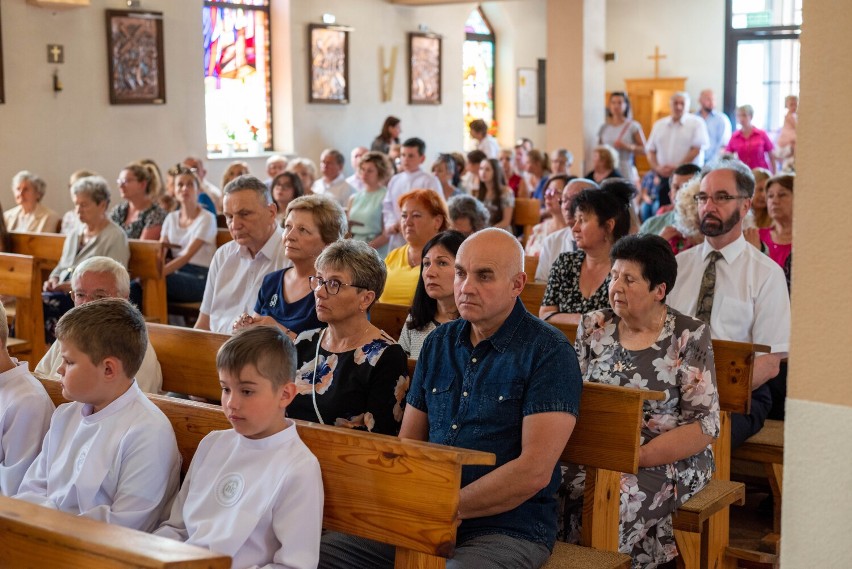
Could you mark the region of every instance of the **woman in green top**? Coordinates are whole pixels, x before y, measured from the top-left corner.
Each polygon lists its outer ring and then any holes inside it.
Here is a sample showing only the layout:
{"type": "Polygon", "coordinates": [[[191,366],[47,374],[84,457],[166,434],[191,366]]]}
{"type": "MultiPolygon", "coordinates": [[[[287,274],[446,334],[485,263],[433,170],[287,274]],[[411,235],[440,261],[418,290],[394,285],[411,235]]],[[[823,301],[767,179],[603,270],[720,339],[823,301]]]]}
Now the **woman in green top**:
{"type": "Polygon", "coordinates": [[[372,247],[376,249],[383,258],[386,254],[389,237],[384,231],[382,215],[382,204],[387,190],[386,184],[392,172],[392,167],[386,155],[380,152],[369,152],[362,157],[359,167],[359,174],[364,184],[364,191],[357,193],[350,198],[347,209],[350,230],[353,239],[366,242],[372,247]]]}

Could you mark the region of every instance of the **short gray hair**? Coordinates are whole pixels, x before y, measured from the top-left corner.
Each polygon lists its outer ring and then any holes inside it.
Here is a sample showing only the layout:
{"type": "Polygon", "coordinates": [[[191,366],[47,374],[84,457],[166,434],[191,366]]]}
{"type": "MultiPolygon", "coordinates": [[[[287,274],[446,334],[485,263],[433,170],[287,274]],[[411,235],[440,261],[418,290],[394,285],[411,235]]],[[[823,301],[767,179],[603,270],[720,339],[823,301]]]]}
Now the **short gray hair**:
{"type": "Polygon", "coordinates": [[[268,206],[274,203],[269,189],[263,181],[252,175],[247,174],[236,177],[226,185],[223,191],[223,196],[232,194],[241,191],[252,191],[256,193],[261,201],[268,206]]]}
{"type": "Polygon", "coordinates": [[[39,203],[44,196],[46,189],[46,182],[39,176],[31,172],[24,170],[25,171],[20,171],[13,176],[12,183],[12,191],[14,192],[18,185],[22,182],[27,182],[31,184],[35,190],[37,195],[37,199],[39,203]]]}
{"type": "Polygon", "coordinates": [[[742,162],[738,160],[720,160],[705,167],[702,171],[700,177],[702,181],[709,173],[719,170],[724,170],[731,171],[734,175],[738,193],[749,198],[753,197],[755,185],[755,179],[751,169],[742,162]]]}
{"type": "Polygon", "coordinates": [[[689,93],[686,91],[676,91],[670,96],[670,101],[674,101],[675,98],[680,97],[684,99],[687,110],[690,104],[691,99],[689,93]]]}
{"type": "Polygon", "coordinates": [[[102,256],[95,256],[86,259],[75,267],[72,277],[72,287],[75,280],[80,279],[85,273],[104,273],[112,275],[114,279],[116,291],[119,296],[126,299],[129,297],[130,287],[130,280],[128,272],[125,267],[118,262],[111,258],[102,256]]]}
{"type": "Polygon", "coordinates": [[[275,154],[271,156],[266,160],[266,165],[267,167],[275,163],[282,163],[286,166],[288,163],[288,159],[284,156],[279,154],[275,154]]]}
{"type": "Polygon", "coordinates": [[[75,196],[80,195],[86,196],[93,200],[97,205],[104,203],[109,204],[111,198],[108,184],[102,176],[96,175],[82,178],[76,181],[71,187],[71,191],[75,196]]]}
{"type": "Polygon", "coordinates": [[[351,239],[344,239],[335,242],[328,246],[318,257],[315,263],[315,267],[319,272],[329,268],[340,270],[350,270],[352,277],[352,284],[362,287],[375,293],[375,302],[383,293],[387,276],[387,270],[384,262],[375,249],[364,242],[351,239]]]}
{"type": "Polygon", "coordinates": [[[341,152],[333,148],[329,148],[324,150],[321,154],[321,158],[325,156],[330,156],[336,161],[338,165],[342,167],[345,163],[345,158],[341,152]]]}
{"type": "Polygon", "coordinates": [[[294,199],[287,205],[285,218],[291,211],[302,210],[310,212],[319,228],[321,238],[326,245],[344,238],[348,226],[346,213],[337,201],[323,195],[306,195],[294,199]]]}
{"type": "Polygon", "coordinates": [[[488,226],[490,218],[490,214],[484,205],[480,201],[473,197],[468,195],[458,195],[450,198],[447,202],[450,220],[453,221],[463,218],[467,218],[470,222],[471,228],[474,232],[484,229],[488,226]]]}
{"type": "Polygon", "coordinates": [[[754,117],[754,109],[752,105],[748,104],[744,104],[736,108],[736,111],[742,112],[746,114],[750,117],[754,117]]]}
{"type": "Polygon", "coordinates": [[[294,171],[295,167],[301,166],[305,167],[308,171],[312,178],[316,179],[317,173],[317,169],[316,165],[313,161],[308,158],[301,157],[297,157],[288,163],[288,171],[294,171]]]}

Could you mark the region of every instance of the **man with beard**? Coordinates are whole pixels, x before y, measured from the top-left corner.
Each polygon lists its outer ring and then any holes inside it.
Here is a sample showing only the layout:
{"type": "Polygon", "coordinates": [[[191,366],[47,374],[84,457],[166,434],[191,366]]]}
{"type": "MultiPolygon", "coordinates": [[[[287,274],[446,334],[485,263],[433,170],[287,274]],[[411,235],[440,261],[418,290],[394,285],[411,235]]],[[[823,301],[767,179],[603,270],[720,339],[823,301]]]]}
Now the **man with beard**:
{"type": "MultiPolygon", "coordinates": [[[[736,447],[761,428],[772,406],[772,395],[767,382],[778,376],[781,362],[789,348],[790,306],[783,271],[765,255],[744,240],[741,220],[749,209],[754,190],[754,179],[749,168],[739,161],[720,161],[701,173],[701,189],[696,196],[701,232],[706,238],[703,244],[677,255],[678,268],[677,285],[668,297],[668,304],[674,309],[709,323],[713,339],[756,343],[771,346],[772,353],[756,356],[752,381],[752,406],[750,415],[732,415],[732,449],[736,447]]],[[[779,377],[776,381],[787,381],[779,377]]]]}

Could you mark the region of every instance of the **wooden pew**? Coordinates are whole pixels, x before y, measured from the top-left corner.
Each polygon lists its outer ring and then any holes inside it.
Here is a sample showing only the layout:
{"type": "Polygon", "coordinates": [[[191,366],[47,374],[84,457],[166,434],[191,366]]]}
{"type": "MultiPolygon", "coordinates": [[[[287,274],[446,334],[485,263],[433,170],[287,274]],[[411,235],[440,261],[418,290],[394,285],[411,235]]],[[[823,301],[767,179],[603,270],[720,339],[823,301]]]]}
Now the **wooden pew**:
{"type": "Polygon", "coordinates": [[[65,513],[22,501],[0,496],[0,532],[3,536],[3,560],[0,564],[5,567],[61,567],[65,569],[228,569],[232,566],[230,557],[212,553],[205,549],[162,537],[65,513]]]}
{"type": "Polygon", "coordinates": [[[397,341],[399,339],[403,326],[408,316],[410,308],[409,306],[375,302],[369,312],[369,318],[371,323],[388,334],[397,341]]]}
{"type": "Polygon", "coordinates": [[[541,216],[541,202],[533,198],[516,198],[513,213],[513,225],[523,226],[523,234],[520,240],[524,246],[531,236],[533,227],[540,222],[541,216]]]}
{"type": "MultiPolygon", "coordinates": [[[[143,290],[143,301],[142,312],[146,319],[158,322],[167,322],[167,313],[165,301],[165,282],[162,273],[162,256],[159,241],[129,240],[130,255],[128,270],[131,278],[140,278],[143,290]]],[[[13,252],[32,256],[39,260],[42,271],[42,281],[46,279],[47,273],[55,267],[61,258],[65,235],[27,232],[9,232],[13,252]]]]}
{"type": "Polygon", "coordinates": [[[539,257],[537,256],[525,255],[524,260],[524,271],[527,276],[527,282],[531,283],[535,281],[535,277],[539,261],[539,257]]]}
{"type": "Polygon", "coordinates": [[[217,228],[216,245],[217,249],[223,245],[233,240],[233,237],[228,229],[219,228],[218,230],[217,228]]]}
{"type": "MultiPolygon", "coordinates": [[[[296,421],[300,436],[320,461],[325,492],[323,527],[390,544],[396,546],[396,568],[440,568],[454,551],[461,472],[463,465],[493,465],[495,458],[493,454],[414,441],[402,441],[397,438],[306,422],[296,421]]],[[[231,427],[219,406],[153,395],[148,396],[165,413],[172,423],[183,460],[182,468],[185,472],[201,439],[212,430],[226,429],[231,427]]],[[[41,379],[55,403],[62,403],[61,387],[56,380],[41,379]]],[[[68,528],[58,527],[58,533],[68,528]]]]}
{"type": "Polygon", "coordinates": [[[521,300],[529,312],[538,317],[542,301],[545,292],[546,284],[533,282],[528,281],[522,291],[520,296],[521,300]]]}
{"type": "Polygon", "coordinates": [[[42,284],[41,271],[39,262],[33,256],[8,253],[0,253],[0,294],[16,297],[15,338],[9,338],[7,346],[12,356],[30,360],[33,369],[48,350],[45,343],[43,307],[41,294],[42,284]]]}
{"type": "Polygon", "coordinates": [[[221,391],[216,364],[216,355],[219,348],[229,337],[228,335],[182,327],[152,323],[148,323],[148,336],[161,367],[163,378],[162,390],[166,392],[173,392],[200,397],[217,402],[221,397],[221,391]]]}

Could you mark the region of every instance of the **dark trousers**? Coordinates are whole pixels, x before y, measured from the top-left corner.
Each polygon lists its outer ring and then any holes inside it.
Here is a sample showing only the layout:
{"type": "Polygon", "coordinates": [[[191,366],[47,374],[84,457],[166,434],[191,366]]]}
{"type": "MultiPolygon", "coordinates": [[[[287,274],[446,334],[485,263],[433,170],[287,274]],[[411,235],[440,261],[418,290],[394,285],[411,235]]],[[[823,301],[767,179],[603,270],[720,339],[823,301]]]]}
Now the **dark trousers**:
{"type": "Polygon", "coordinates": [[[787,364],[783,361],[780,366],[779,374],[752,392],[751,412],[747,415],[732,414],[731,428],[732,432],[731,449],[735,449],[761,429],[767,419],[783,420],[787,385],[787,364]]]}

